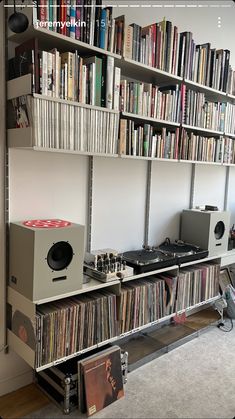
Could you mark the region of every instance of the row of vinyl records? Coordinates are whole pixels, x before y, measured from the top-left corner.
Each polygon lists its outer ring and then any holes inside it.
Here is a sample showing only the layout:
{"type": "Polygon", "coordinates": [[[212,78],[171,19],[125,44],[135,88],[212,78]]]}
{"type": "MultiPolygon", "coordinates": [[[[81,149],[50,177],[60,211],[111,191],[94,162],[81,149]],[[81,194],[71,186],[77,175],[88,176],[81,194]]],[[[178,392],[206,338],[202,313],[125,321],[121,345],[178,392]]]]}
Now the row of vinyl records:
{"type": "Polygon", "coordinates": [[[179,33],[178,27],[164,18],[161,22],[155,23],[142,27],[135,23],[127,25],[124,15],[114,18],[112,7],[102,7],[102,0],[61,0],[57,2],[60,7],[54,7],[54,0],[45,0],[41,4],[36,17],[40,22],[41,26],[60,33],[118,54],[124,55],[126,57],[154,67],[231,94],[235,94],[235,74],[230,64],[230,50],[211,48],[211,44],[207,43],[199,45],[194,41],[192,32],[185,32],[179,33]],[[61,22],[60,26],[57,22],[61,22]]]}
{"type": "Polygon", "coordinates": [[[61,300],[55,302],[37,306],[35,328],[36,368],[59,359],[117,336],[123,333],[152,322],[163,317],[211,298],[218,294],[218,287],[219,265],[214,264],[198,265],[190,269],[184,269],[177,277],[168,273],[157,276],[153,276],[126,284],[122,285],[120,297],[111,292],[103,290],[61,300]]]}
{"type": "Polygon", "coordinates": [[[131,282],[122,285],[120,307],[120,333],[124,333],[128,331],[152,322],[157,319],[185,309],[186,308],[197,304],[208,299],[215,297],[219,291],[219,278],[220,266],[217,264],[209,264],[207,265],[197,265],[192,268],[186,268],[181,271],[178,277],[167,273],[149,278],[131,282]]]}
{"type": "Polygon", "coordinates": [[[8,122],[10,127],[32,127],[33,131],[33,146],[86,152],[116,154],[118,150],[118,138],[119,116],[118,112],[110,112],[92,109],[77,105],[66,103],[56,102],[38,97],[27,95],[12,100],[10,105],[14,109],[9,111],[9,117],[13,116],[13,120],[8,122]]]}
{"type": "Polygon", "coordinates": [[[177,128],[173,131],[162,128],[155,128],[148,124],[140,125],[131,120],[121,119],[120,122],[119,145],[119,153],[127,155],[180,160],[187,160],[211,162],[235,164],[235,140],[228,137],[218,136],[220,137],[206,137],[190,132],[183,128],[181,130],[177,128]]]}

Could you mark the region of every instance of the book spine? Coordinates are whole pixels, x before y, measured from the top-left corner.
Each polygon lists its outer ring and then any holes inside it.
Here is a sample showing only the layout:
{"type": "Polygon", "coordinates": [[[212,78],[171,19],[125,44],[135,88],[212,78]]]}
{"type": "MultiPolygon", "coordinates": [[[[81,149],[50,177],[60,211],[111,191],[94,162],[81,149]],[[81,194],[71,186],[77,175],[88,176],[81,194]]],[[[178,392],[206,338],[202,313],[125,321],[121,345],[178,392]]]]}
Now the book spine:
{"type": "Polygon", "coordinates": [[[115,67],[114,72],[114,96],[113,105],[113,109],[118,111],[119,110],[119,106],[120,90],[120,85],[121,73],[121,69],[117,67],[115,67]]]}
{"type": "Polygon", "coordinates": [[[113,90],[114,72],[114,58],[109,56],[107,58],[106,81],[106,106],[108,109],[112,109],[113,105],[113,90]]]}

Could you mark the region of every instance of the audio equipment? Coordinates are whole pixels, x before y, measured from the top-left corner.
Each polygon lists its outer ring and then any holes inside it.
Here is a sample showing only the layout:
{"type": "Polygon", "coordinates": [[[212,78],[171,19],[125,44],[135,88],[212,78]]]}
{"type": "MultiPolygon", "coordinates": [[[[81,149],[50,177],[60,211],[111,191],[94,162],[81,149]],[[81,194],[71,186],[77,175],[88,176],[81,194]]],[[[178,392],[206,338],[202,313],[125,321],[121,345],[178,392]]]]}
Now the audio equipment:
{"type": "Polygon", "coordinates": [[[215,256],[223,253],[227,251],[229,234],[230,220],[230,213],[226,211],[210,211],[193,209],[191,210],[183,210],[181,228],[181,239],[184,240],[209,251],[209,256],[215,256]]]}
{"type": "Polygon", "coordinates": [[[33,220],[11,223],[10,228],[10,259],[9,263],[10,273],[10,285],[17,291],[32,301],[36,302],[43,299],[47,299],[72,292],[82,288],[83,278],[84,238],[84,226],[66,221],[55,219],[57,220],[33,220]]]}

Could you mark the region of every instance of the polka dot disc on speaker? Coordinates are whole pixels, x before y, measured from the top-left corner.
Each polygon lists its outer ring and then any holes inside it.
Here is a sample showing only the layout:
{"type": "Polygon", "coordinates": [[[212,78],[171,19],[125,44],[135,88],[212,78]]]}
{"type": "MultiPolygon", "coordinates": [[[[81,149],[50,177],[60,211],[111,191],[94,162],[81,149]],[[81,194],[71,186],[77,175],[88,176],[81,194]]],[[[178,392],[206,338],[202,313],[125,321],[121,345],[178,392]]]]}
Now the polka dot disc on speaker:
{"type": "Polygon", "coordinates": [[[36,219],[38,220],[28,220],[23,222],[23,226],[24,225],[28,227],[39,228],[58,228],[67,227],[71,225],[71,222],[63,220],[57,219],[46,219],[42,220],[36,219]]]}

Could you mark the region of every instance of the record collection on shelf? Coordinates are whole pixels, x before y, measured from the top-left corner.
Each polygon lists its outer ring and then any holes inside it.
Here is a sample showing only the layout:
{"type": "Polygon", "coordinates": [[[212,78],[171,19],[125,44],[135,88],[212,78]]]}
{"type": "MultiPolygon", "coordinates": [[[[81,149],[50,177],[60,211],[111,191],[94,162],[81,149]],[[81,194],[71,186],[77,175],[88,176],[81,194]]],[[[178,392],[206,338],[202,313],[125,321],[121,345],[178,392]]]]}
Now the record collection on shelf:
{"type": "Polygon", "coordinates": [[[120,310],[120,333],[124,333],[159,319],[160,318],[194,305],[218,295],[219,290],[218,286],[220,267],[218,264],[209,264],[207,265],[197,265],[191,268],[184,268],[177,276],[166,273],[154,277],[141,279],[123,284],[121,289],[120,310]]]}
{"type": "Polygon", "coordinates": [[[178,275],[167,273],[149,276],[128,282],[121,285],[121,292],[120,296],[108,291],[102,290],[44,304],[37,306],[36,317],[36,368],[93,346],[129,331],[148,324],[169,315],[215,297],[218,295],[218,282],[220,267],[218,263],[198,264],[190,268],[181,269],[178,275]]]}
{"type": "Polygon", "coordinates": [[[47,148],[69,150],[83,152],[117,154],[117,140],[118,134],[119,114],[115,112],[98,109],[75,105],[76,103],[55,101],[44,98],[40,95],[32,96],[28,95],[12,100],[12,104],[14,111],[10,113],[15,115],[12,122],[14,127],[19,127],[23,128],[32,127],[33,131],[33,146],[47,148]]]}
{"type": "Polygon", "coordinates": [[[98,292],[93,292],[76,297],[71,297],[64,300],[59,300],[52,303],[37,306],[36,319],[36,367],[49,363],[58,359],[63,358],[81,350],[95,345],[100,342],[106,341],[118,335],[116,301],[116,295],[109,291],[102,290],[98,292]]]}

